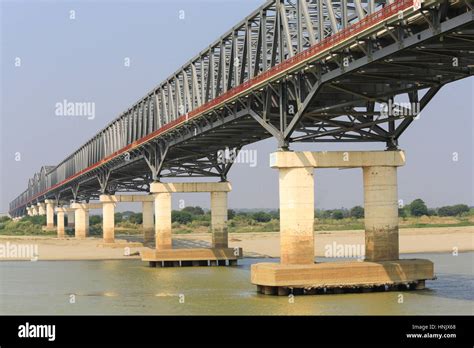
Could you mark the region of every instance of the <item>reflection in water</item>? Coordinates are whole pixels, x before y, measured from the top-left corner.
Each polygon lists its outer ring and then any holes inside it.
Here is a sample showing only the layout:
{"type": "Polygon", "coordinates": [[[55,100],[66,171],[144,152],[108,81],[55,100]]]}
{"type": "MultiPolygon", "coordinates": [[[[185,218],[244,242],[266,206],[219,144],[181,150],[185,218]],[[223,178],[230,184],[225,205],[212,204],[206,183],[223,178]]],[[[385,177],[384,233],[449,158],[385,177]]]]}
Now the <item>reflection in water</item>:
{"type": "Polygon", "coordinates": [[[238,267],[149,268],[139,260],[95,261],[72,261],[0,262],[0,314],[183,314],[292,315],[377,315],[390,314],[394,315],[415,314],[474,314],[473,275],[473,253],[462,253],[455,257],[450,254],[403,255],[407,258],[426,258],[434,261],[437,280],[427,282],[428,290],[403,292],[403,300],[400,304],[400,292],[387,292],[286,297],[258,295],[255,288],[250,282],[250,264],[257,262],[278,261],[266,259],[243,259],[238,267]],[[71,294],[75,294],[75,303],[70,303],[71,294]]]}

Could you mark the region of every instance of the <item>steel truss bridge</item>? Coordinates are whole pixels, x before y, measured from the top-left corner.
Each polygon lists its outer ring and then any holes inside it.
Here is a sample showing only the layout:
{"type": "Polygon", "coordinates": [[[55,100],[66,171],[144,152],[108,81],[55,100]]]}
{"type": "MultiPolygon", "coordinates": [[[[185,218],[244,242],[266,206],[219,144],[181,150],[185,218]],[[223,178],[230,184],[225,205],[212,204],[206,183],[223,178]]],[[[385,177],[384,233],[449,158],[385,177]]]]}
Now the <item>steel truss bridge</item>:
{"type": "Polygon", "coordinates": [[[384,142],[388,150],[397,148],[400,137],[418,114],[445,84],[474,75],[474,17],[473,0],[270,0],[235,26],[115,119],[77,150],[56,166],[45,166],[29,180],[27,189],[10,203],[10,215],[15,217],[25,215],[27,206],[49,199],[83,201],[97,198],[99,194],[132,191],[148,191],[150,183],[164,177],[215,177],[225,180],[232,164],[221,159],[219,151],[227,147],[238,151],[245,145],[273,136],[277,141],[280,149],[287,149],[292,142],[384,142]],[[417,107],[412,108],[395,103],[395,98],[404,98],[417,107]],[[380,105],[395,105],[390,113],[380,105]]]}

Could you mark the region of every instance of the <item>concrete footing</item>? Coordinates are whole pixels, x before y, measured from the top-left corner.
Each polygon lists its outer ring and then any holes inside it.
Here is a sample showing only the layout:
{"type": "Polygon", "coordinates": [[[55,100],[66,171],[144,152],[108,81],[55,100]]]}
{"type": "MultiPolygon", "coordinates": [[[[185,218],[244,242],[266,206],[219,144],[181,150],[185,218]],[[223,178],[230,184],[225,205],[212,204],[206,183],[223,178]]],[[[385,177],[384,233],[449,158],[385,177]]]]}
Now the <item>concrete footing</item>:
{"type": "Polygon", "coordinates": [[[150,267],[175,267],[198,266],[232,266],[237,265],[237,260],[242,258],[242,248],[210,248],[212,249],[199,248],[195,249],[176,249],[154,250],[146,250],[141,252],[142,261],[149,262],[150,267]]]}
{"type": "Polygon", "coordinates": [[[130,242],[122,240],[116,240],[113,242],[102,242],[97,244],[97,247],[106,248],[116,249],[123,248],[136,248],[143,247],[143,244],[139,242],[130,242]]]}
{"type": "Polygon", "coordinates": [[[257,291],[264,294],[278,295],[299,294],[316,294],[377,291],[424,289],[426,279],[434,279],[434,267],[432,261],[420,259],[407,259],[403,260],[374,262],[342,262],[320,263],[308,265],[285,265],[274,263],[259,263],[251,266],[251,282],[257,286],[257,291]]]}

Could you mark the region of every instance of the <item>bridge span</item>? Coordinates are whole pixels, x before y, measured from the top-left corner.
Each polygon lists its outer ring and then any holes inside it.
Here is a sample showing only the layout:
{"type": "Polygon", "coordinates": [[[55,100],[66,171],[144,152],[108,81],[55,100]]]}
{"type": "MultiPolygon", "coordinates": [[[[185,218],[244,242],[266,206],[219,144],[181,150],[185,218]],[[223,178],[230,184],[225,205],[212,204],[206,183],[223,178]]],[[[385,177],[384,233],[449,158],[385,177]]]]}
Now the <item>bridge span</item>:
{"type": "MultiPolygon", "coordinates": [[[[113,208],[123,199],[119,192],[139,192],[152,194],[132,196],[143,203],[146,241],[153,239],[153,225],[155,236],[155,249],[143,254],[143,258],[153,264],[177,261],[171,245],[171,193],[176,192],[211,192],[213,247],[207,253],[199,249],[199,260],[235,261],[242,253],[227,247],[227,192],[231,189],[226,177],[233,161],[227,161],[222,150],[229,148],[238,152],[243,146],[270,137],[277,139],[278,151],[272,155],[271,163],[280,173],[281,265],[256,265],[252,272],[252,280],[264,293],[284,292],[293,287],[305,288],[309,276],[311,286],[333,281],[336,285],[340,279],[323,279],[321,273],[331,277],[333,269],[314,265],[313,225],[314,221],[313,168],[342,167],[361,167],[364,175],[367,262],[361,269],[361,284],[392,283],[420,283],[433,276],[432,262],[424,260],[405,264],[398,260],[398,224],[396,167],[405,164],[404,153],[398,150],[400,137],[429,102],[444,85],[474,75],[474,16],[472,0],[269,0],[193,58],[57,165],[44,167],[29,180],[27,189],[10,203],[10,215],[16,218],[26,215],[47,214],[47,228],[57,228],[59,237],[64,233],[64,220],[54,226],[55,207],[62,220],[66,213],[75,212],[76,237],[86,237],[88,229],[88,210],[96,204],[104,210],[104,243],[113,243],[113,208]],[[387,151],[359,153],[294,153],[289,150],[293,142],[382,142],[387,151]],[[161,181],[173,177],[215,177],[219,182],[183,185],[161,181]],[[401,97],[408,99],[409,105],[400,104],[401,97]],[[296,266],[304,271],[287,273],[296,266]]],[[[350,277],[354,265],[339,271],[350,277]]]]}

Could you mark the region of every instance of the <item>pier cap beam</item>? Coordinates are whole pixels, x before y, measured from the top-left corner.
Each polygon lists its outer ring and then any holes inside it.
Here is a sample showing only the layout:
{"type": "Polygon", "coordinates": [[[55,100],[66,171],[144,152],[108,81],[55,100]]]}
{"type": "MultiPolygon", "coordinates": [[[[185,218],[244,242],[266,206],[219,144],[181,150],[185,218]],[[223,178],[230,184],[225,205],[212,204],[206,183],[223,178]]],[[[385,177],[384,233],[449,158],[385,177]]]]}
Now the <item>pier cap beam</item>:
{"type": "Polygon", "coordinates": [[[171,183],[153,182],[150,186],[150,193],[179,193],[183,192],[190,193],[198,193],[221,192],[230,192],[232,188],[230,182],[209,182],[175,183],[171,183]]]}
{"type": "Polygon", "coordinates": [[[153,195],[101,195],[100,198],[100,202],[105,203],[112,202],[110,203],[127,202],[151,202],[155,201],[153,195]]]}
{"type": "Polygon", "coordinates": [[[404,151],[341,151],[319,152],[307,152],[309,151],[299,152],[282,151],[278,152],[274,152],[270,154],[270,167],[275,168],[295,168],[302,167],[325,168],[354,168],[380,166],[394,166],[396,167],[405,165],[405,155],[404,151]]]}
{"type": "Polygon", "coordinates": [[[71,209],[102,209],[102,203],[72,203],[71,205],[71,209]]]}

